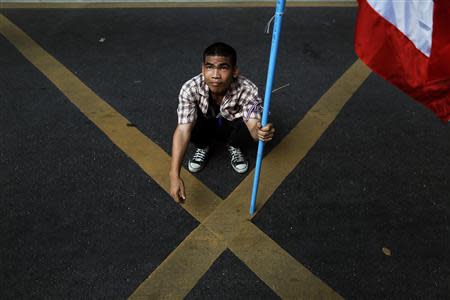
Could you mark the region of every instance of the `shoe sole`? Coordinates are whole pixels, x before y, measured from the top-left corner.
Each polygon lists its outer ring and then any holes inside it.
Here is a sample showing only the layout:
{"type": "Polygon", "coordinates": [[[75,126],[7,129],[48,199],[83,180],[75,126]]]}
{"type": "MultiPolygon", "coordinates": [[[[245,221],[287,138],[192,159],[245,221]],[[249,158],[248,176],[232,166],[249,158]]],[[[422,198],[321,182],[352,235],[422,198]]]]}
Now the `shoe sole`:
{"type": "Polygon", "coordinates": [[[248,171],[248,166],[246,169],[242,170],[237,169],[233,166],[231,167],[235,170],[234,171],[240,174],[244,173],[248,171]]]}
{"type": "Polygon", "coordinates": [[[205,168],[205,164],[203,167],[196,169],[191,169],[189,162],[188,165],[188,170],[192,173],[197,173],[204,169],[205,168]]]}

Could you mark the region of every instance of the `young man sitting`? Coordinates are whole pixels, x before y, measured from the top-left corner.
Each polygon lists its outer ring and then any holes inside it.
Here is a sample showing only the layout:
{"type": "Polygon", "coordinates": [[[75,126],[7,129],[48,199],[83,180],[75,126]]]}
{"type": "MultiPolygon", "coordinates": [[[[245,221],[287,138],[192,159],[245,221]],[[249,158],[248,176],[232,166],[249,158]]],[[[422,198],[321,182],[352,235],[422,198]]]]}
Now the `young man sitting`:
{"type": "Polygon", "coordinates": [[[261,140],[266,142],[271,140],[275,131],[271,123],[262,128],[259,121],[261,117],[261,99],[258,94],[257,87],[248,79],[239,75],[239,70],[236,64],[237,60],[236,51],[229,45],[222,43],[215,43],[205,49],[203,54],[202,73],[187,81],[182,87],[179,95],[178,116],[178,125],[174,132],[172,146],[172,157],[170,171],[170,193],[176,202],[183,202],[185,198],[185,189],[183,181],[180,176],[181,165],[189,142],[193,143],[196,148],[195,153],[188,163],[189,172],[195,173],[203,169],[208,159],[212,141],[216,139],[226,141],[233,169],[240,174],[248,171],[248,161],[241,149],[248,140],[261,140]]]}

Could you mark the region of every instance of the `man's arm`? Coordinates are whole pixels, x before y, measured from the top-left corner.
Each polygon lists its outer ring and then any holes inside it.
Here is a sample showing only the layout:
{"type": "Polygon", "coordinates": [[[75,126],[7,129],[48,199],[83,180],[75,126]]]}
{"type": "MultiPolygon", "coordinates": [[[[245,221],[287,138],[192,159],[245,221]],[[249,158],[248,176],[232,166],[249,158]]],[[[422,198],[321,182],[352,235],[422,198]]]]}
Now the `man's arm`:
{"type": "Polygon", "coordinates": [[[190,123],[186,124],[179,124],[175,130],[173,137],[172,148],[172,156],[170,169],[169,173],[170,183],[170,194],[176,202],[184,202],[186,199],[184,183],[180,176],[181,167],[184,156],[190,140],[191,133],[195,123],[190,123]]]}
{"type": "Polygon", "coordinates": [[[265,127],[262,127],[259,119],[249,119],[246,123],[246,125],[254,141],[256,141],[260,140],[266,142],[272,140],[275,130],[272,124],[268,123],[265,127]]]}

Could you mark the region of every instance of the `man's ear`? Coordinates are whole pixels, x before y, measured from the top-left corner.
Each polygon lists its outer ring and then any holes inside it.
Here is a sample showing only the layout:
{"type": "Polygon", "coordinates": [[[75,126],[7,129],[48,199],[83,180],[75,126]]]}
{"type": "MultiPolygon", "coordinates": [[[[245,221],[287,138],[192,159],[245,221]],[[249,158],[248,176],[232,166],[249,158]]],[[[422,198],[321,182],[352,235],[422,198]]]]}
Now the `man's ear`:
{"type": "Polygon", "coordinates": [[[233,78],[235,78],[235,79],[239,76],[240,72],[239,68],[236,66],[233,68],[233,78]]]}

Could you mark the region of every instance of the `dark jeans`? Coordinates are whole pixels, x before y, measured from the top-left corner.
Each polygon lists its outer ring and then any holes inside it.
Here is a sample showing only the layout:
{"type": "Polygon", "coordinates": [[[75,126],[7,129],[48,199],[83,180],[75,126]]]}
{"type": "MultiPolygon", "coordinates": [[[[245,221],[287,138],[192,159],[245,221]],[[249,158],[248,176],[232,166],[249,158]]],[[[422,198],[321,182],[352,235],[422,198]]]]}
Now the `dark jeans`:
{"type": "Polygon", "coordinates": [[[210,145],[215,141],[221,141],[226,143],[231,146],[240,148],[244,150],[248,143],[252,141],[252,139],[247,127],[241,117],[232,121],[229,121],[221,117],[208,119],[201,113],[198,113],[197,120],[191,135],[191,141],[197,148],[204,148],[210,145]]]}

